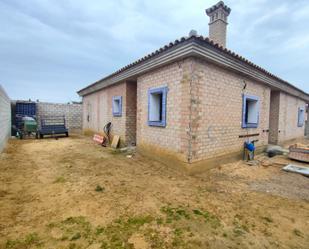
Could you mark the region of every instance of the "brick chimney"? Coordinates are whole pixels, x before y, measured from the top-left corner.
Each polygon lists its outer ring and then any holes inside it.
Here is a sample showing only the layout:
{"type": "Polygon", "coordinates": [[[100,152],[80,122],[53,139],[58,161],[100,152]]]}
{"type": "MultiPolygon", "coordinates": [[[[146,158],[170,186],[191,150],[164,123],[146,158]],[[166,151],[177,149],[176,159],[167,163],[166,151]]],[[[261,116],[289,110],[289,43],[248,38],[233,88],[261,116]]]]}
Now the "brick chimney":
{"type": "Polygon", "coordinates": [[[226,47],[226,33],[228,22],[227,23],[227,18],[229,15],[231,11],[231,9],[225,5],[223,1],[221,1],[206,10],[206,14],[210,17],[209,28],[209,38],[215,42],[223,46],[224,47],[226,47]]]}

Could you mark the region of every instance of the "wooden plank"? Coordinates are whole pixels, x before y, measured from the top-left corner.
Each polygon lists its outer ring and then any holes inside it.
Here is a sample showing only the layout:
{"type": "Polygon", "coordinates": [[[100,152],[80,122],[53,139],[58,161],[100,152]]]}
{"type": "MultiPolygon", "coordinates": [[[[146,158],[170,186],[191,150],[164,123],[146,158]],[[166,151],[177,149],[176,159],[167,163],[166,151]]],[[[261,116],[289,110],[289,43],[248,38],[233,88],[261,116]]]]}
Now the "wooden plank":
{"type": "Polygon", "coordinates": [[[120,137],[119,135],[114,135],[113,138],[112,142],[111,147],[116,149],[117,148],[119,143],[120,137]]]}

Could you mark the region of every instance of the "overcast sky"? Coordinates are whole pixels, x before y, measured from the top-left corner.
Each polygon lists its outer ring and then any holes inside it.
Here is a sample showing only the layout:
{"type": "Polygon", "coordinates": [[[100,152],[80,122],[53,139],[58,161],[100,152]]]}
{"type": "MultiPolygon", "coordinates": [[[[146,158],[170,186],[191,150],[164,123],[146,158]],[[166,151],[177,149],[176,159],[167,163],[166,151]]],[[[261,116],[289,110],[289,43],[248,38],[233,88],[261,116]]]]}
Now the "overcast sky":
{"type": "MultiPolygon", "coordinates": [[[[0,83],[12,99],[37,99],[41,101],[66,102],[79,99],[76,91],[172,41],[188,34],[191,29],[196,29],[200,35],[208,36],[208,18],[205,14],[205,9],[216,3],[218,0],[192,0],[188,1],[170,0],[93,0],[89,1],[79,0],[0,0],[0,83]]],[[[309,93],[309,0],[230,0],[225,2],[232,10],[229,19],[227,47],[309,93]]]]}

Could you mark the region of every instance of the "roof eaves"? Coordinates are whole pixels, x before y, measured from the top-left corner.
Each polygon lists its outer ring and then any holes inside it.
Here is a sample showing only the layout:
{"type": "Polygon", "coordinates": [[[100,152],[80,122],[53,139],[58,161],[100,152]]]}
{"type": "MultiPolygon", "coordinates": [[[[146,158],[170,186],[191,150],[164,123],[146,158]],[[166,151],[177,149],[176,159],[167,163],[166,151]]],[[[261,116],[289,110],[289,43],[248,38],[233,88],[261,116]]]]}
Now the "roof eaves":
{"type": "Polygon", "coordinates": [[[300,92],[307,96],[309,100],[309,94],[305,92],[286,81],[271,73],[241,56],[230,50],[221,46],[208,38],[209,37],[197,36],[194,35],[190,37],[183,37],[174,41],[163,47],[162,47],[154,52],[149,54],[138,60],[122,68],[110,75],[97,81],[90,85],[78,91],[79,95],[83,96],[83,92],[87,89],[105,81],[136,66],[159,57],[160,56],[182,46],[191,42],[196,42],[201,45],[208,47],[216,52],[234,59],[239,62],[241,62],[262,73],[300,92]]]}

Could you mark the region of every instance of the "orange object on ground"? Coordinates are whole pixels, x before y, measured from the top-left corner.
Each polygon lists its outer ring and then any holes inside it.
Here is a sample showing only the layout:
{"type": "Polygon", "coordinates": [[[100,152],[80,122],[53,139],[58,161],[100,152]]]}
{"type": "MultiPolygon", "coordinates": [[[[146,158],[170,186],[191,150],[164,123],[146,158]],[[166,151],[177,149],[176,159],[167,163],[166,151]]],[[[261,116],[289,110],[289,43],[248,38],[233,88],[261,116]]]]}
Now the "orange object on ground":
{"type": "Polygon", "coordinates": [[[104,141],[105,141],[105,137],[98,134],[95,134],[93,137],[93,141],[99,144],[103,145],[104,141]]]}

